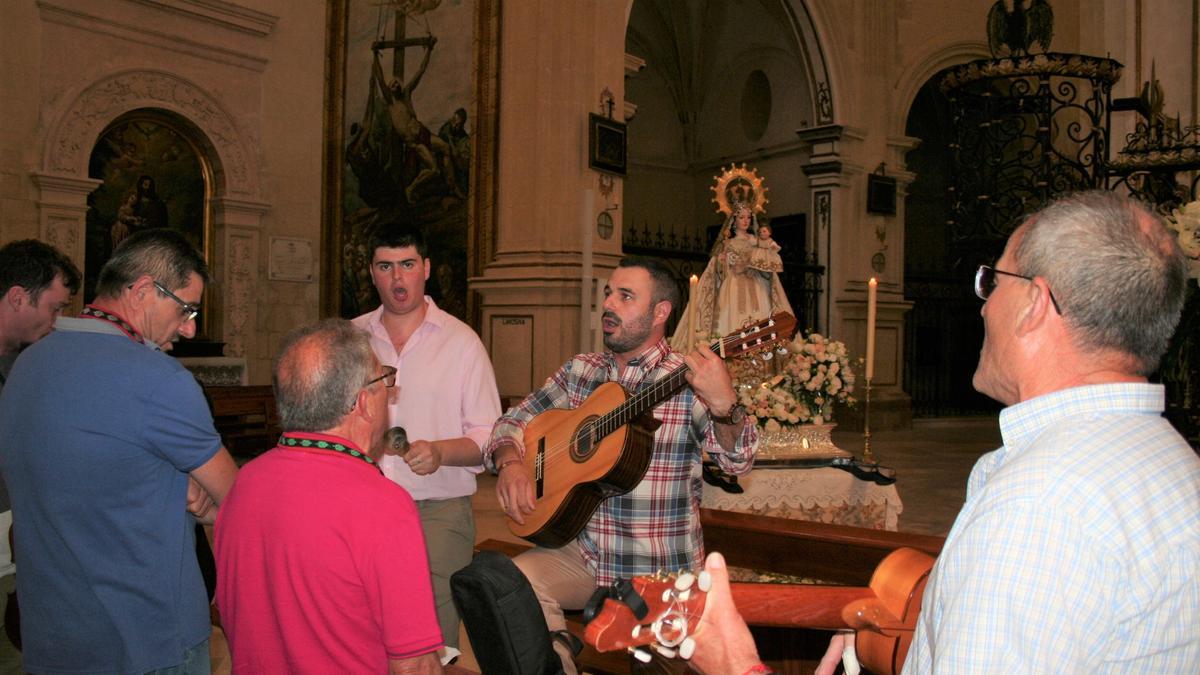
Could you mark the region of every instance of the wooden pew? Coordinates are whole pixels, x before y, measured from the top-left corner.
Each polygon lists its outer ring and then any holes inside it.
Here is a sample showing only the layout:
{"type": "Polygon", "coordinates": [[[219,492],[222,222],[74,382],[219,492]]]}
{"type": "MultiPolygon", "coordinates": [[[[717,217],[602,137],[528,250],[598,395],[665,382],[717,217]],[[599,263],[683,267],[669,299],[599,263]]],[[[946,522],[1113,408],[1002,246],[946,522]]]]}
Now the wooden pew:
{"type": "Polygon", "coordinates": [[[212,406],[214,424],[231,454],[241,458],[251,458],[275,446],[281,432],[272,386],[208,386],[204,388],[212,406]]]}
{"type": "Polygon", "coordinates": [[[877,530],[707,509],[700,509],[706,551],[720,551],[732,566],[821,580],[828,583],[866,587],[876,566],[889,552],[902,547],[914,548],[935,557],[940,553],[944,541],[942,537],[877,530]]]}

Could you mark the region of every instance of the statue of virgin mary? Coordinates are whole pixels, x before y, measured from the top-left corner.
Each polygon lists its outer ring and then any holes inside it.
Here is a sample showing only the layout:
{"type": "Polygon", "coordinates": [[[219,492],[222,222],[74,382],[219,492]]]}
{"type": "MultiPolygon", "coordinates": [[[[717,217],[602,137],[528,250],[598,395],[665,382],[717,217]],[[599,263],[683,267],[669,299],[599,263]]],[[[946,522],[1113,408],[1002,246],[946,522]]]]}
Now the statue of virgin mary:
{"type": "Polygon", "coordinates": [[[751,206],[745,202],[735,201],[731,206],[729,215],[714,247],[708,263],[670,341],[675,350],[689,350],[695,343],[708,340],[712,336],[724,336],[747,324],[766,318],[778,312],[793,313],[778,275],[783,269],[777,246],[759,246],[757,219],[751,206]]]}

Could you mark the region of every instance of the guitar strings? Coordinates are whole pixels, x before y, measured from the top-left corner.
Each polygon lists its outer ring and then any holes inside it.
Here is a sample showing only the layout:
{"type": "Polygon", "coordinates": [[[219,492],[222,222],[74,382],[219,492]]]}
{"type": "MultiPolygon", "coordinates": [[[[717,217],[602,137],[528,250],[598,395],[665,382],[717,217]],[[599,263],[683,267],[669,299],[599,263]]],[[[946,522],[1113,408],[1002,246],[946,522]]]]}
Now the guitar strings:
{"type": "MultiPolygon", "coordinates": [[[[588,425],[587,432],[588,447],[593,448],[603,439],[621,427],[645,413],[644,409],[636,417],[630,413],[632,409],[645,406],[648,399],[654,399],[667,394],[672,390],[681,387],[684,376],[689,369],[685,363],[646,388],[638,392],[611,411],[600,416],[588,425]],[[606,429],[602,433],[596,434],[597,428],[606,429]]],[[[748,333],[740,333],[723,337],[709,344],[710,351],[719,354],[723,351],[729,356],[732,347],[740,341],[745,345],[747,336],[751,337],[762,330],[775,327],[774,321],[769,320],[764,324],[751,328],[748,333]]],[[[574,446],[581,445],[575,441],[582,438],[580,434],[573,434],[567,439],[547,448],[543,455],[543,473],[547,465],[558,460],[574,446]]],[[[526,453],[530,452],[530,448],[526,447],[526,453]]]]}

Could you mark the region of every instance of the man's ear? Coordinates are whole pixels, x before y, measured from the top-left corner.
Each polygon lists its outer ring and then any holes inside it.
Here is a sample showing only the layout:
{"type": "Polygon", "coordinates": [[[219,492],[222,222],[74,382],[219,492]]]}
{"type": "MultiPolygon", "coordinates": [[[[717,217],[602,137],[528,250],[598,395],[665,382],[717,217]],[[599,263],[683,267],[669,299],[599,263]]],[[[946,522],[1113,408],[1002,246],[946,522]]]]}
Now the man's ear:
{"type": "Polygon", "coordinates": [[[15,310],[20,309],[23,304],[29,303],[30,299],[29,294],[25,288],[18,285],[13,285],[4,293],[3,302],[8,305],[11,309],[15,310]]]}
{"type": "Polygon", "coordinates": [[[431,270],[431,263],[429,258],[422,258],[424,267],[424,275],[425,281],[429,281],[431,270]]]}
{"type": "Polygon", "coordinates": [[[673,306],[671,302],[667,300],[661,300],[655,304],[653,312],[653,323],[656,324],[660,323],[665,324],[673,309],[673,306]]]}
{"type": "Polygon", "coordinates": [[[1049,288],[1041,277],[1036,277],[1030,281],[1024,296],[1025,303],[1017,322],[1017,335],[1023,336],[1040,328],[1056,311],[1050,298],[1049,288]]]}

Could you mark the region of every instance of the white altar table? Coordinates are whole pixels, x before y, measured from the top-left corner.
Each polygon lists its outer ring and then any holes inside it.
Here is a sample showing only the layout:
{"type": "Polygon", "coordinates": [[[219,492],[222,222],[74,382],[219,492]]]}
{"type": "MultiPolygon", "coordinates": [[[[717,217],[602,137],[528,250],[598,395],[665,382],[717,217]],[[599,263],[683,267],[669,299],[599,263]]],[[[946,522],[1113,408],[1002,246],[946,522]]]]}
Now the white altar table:
{"type": "Polygon", "coordinates": [[[744,492],[740,494],[729,493],[707,483],[703,485],[702,506],[706,508],[876,529],[897,530],[899,517],[904,507],[894,484],[883,486],[857,478],[848,472],[837,468],[822,467],[818,468],[755,468],[750,474],[737,478],[744,492]]]}

